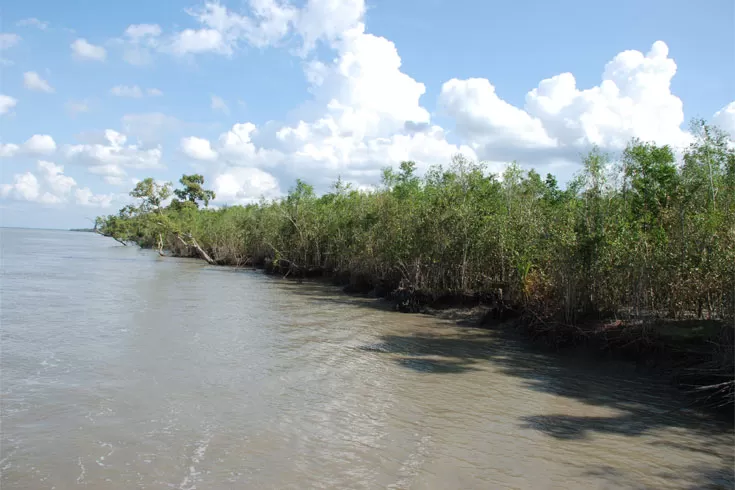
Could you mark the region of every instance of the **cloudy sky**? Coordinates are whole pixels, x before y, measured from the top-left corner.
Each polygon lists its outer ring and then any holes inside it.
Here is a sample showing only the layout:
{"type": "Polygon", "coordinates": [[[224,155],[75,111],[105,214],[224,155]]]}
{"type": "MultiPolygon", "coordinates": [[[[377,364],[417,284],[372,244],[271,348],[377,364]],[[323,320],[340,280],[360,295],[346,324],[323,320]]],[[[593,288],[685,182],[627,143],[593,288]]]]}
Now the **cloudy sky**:
{"type": "Polygon", "coordinates": [[[414,0],[246,0],[197,3],[193,0],[102,2],[24,0],[5,4],[0,21],[0,219],[1,225],[63,228],[89,225],[88,217],[115,212],[136,180],[146,177],[175,181],[184,173],[201,172],[218,195],[215,205],[282,196],[299,176],[323,192],[337,176],[365,188],[380,182],[380,168],[411,159],[422,168],[449,161],[456,152],[485,162],[495,171],[512,159],[565,181],[578,170],[580,154],[596,144],[614,154],[633,136],[684,149],[689,141],[688,124],[692,117],[703,117],[735,135],[735,4],[730,0],[712,0],[698,4],[687,0],[556,1],[414,0]]]}

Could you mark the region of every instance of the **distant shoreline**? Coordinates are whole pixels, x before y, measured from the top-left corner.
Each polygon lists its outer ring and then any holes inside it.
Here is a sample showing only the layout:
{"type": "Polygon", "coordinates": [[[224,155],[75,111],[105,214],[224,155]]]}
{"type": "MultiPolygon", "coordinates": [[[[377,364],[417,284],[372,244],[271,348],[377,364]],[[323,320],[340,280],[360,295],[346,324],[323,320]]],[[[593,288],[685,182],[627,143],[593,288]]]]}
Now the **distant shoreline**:
{"type": "MultiPolygon", "coordinates": [[[[44,231],[84,231],[87,229],[79,229],[57,228],[49,228],[35,227],[13,226],[0,226],[0,229],[15,230],[21,230],[44,231]]],[[[92,231],[92,229],[89,230],[92,231]]]]}

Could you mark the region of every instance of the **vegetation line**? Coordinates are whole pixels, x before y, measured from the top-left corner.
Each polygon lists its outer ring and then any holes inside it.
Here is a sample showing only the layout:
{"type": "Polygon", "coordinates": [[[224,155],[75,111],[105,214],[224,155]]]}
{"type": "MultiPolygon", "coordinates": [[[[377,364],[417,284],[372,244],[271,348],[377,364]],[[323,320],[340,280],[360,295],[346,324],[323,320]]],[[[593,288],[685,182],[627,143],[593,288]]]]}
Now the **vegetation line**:
{"type": "Polygon", "coordinates": [[[652,352],[665,334],[671,346],[696,346],[698,363],[721,376],[707,386],[733,400],[732,340],[735,317],[735,149],[724,133],[702,121],[693,122],[694,140],[679,163],[670,147],[632,140],[617,161],[595,149],[584,158],[582,171],[562,190],[551,173],[545,177],[511,163],[501,176],[488,174],[482,164],[456,156],[448,168],[433,167],[422,178],[416,175],[414,162],[401,162],[399,170],[385,169],[381,188],[370,192],[356,191],[338,179],[329,193],[318,197],[311,186],[299,180],[285,198],[212,210],[207,207],[215,193],[205,189],[202,175],[183,175],[180,189],[145,178],[130,194],[137,200],[114,215],[97,218],[95,231],[124,243],[135,243],[177,255],[201,258],[212,264],[260,266],[289,277],[334,276],[356,291],[374,290],[378,296],[389,295],[403,311],[415,311],[425,305],[486,303],[494,305],[493,315],[519,314],[527,328],[560,341],[604,338],[606,344],[652,352]]]}

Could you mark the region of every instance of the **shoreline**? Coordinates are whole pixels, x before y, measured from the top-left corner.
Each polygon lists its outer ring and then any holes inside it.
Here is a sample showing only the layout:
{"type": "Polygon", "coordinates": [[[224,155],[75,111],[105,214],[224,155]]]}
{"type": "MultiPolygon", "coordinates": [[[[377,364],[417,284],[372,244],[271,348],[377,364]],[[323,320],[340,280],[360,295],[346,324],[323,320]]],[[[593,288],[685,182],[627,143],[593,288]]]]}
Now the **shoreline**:
{"type": "MultiPolygon", "coordinates": [[[[419,313],[456,320],[458,325],[487,329],[500,329],[518,336],[530,345],[562,354],[566,353],[629,362],[648,373],[666,379],[691,401],[689,405],[732,418],[735,401],[735,327],[718,321],[689,319],[680,320],[660,319],[630,321],[595,318],[571,325],[541,319],[530,310],[507,302],[499,295],[436,293],[408,290],[360,273],[330,271],[323,268],[300,269],[287,261],[247,260],[244,264],[225,259],[216,261],[211,266],[257,271],[266,275],[297,283],[327,284],[339,289],[342,295],[371,299],[384,304],[387,309],[402,313],[419,313]]],[[[175,246],[167,250],[170,257],[191,258],[207,262],[194,249],[175,246]]]]}
{"type": "Polygon", "coordinates": [[[461,326],[509,332],[530,345],[561,354],[579,355],[631,363],[638,369],[671,382],[684,397],[691,400],[689,405],[732,418],[735,401],[735,374],[732,367],[735,348],[735,327],[717,321],[688,319],[683,320],[653,319],[649,321],[626,322],[621,320],[591,320],[575,326],[544,322],[530,312],[518,309],[482,295],[433,295],[373,285],[369,280],[353,280],[350,275],[313,270],[300,275],[290,276],[279,267],[217,264],[221,266],[257,271],[266,275],[297,283],[328,284],[345,296],[371,299],[398,313],[425,314],[454,321],[461,326]]]}

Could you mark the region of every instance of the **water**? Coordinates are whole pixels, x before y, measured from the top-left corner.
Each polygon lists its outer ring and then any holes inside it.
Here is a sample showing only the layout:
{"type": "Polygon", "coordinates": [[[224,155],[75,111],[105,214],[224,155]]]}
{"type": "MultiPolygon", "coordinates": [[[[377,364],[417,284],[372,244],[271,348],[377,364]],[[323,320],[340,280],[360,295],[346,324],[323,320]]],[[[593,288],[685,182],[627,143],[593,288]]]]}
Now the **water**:
{"type": "Polygon", "coordinates": [[[2,413],[1,488],[6,489],[133,489],[326,488],[330,489],[657,488],[733,488],[733,428],[686,410],[667,384],[643,376],[628,364],[592,363],[538,353],[497,333],[464,327],[428,316],[391,313],[372,301],[349,298],[326,286],[300,285],[248,271],[211,267],[199,261],[165,258],[88,233],[2,229],[2,244],[2,413]]]}

